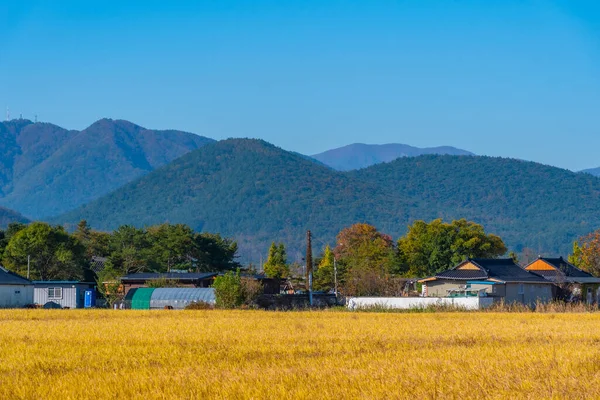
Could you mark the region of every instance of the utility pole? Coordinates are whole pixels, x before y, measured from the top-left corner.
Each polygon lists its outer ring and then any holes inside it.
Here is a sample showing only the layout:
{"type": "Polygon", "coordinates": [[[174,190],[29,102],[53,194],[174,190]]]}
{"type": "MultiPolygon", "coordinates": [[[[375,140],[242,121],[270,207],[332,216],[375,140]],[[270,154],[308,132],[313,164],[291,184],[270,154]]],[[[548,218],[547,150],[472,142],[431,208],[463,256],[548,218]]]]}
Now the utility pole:
{"type": "Polygon", "coordinates": [[[334,254],[334,293],[337,299],[338,290],[337,279],[337,267],[336,258],[334,254]]]}
{"type": "Polygon", "coordinates": [[[30,277],[30,255],[28,255],[27,258],[27,279],[31,278],[30,277]]]}
{"type": "Polygon", "coordinates": [[[307,238],[306,259],[305,257],[306,263],[306,289],[309,294],[310,305],[312,306],[313,303],[312,298],[312,274],[313,266],[312,253],[311,232],[309,229],[307,232],[307,238]]]}

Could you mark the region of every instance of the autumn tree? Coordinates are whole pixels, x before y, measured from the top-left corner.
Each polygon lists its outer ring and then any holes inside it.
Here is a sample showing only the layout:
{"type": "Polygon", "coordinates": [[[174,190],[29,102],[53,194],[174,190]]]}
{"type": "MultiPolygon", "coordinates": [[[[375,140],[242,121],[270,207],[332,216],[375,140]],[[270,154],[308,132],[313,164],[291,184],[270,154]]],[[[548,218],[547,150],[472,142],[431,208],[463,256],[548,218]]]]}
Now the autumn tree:
{"type": "Polygon", "coordinates": [[[579,242],[574,244],[573,254],[569,256],[569,261],[579,268],[595,276],[600,276],[600,229],[599,229],[579,239],[579,242]]]}
{"type": "Polygon", "coordinates": [[[398,272],[406,276],[417,277],[430,276],[448,269],[467,258],[496,258],[506,253],[507,249],[501,238],[495,235],[485,233],[483,226],[464,219],[457,220],[445,224],[440,218],[427,223],[421,220],[415,222],[409,227],[406,235],[398,240],[398,272]]]}
{"type": "Polygon", "coordinates": [[[268,258],[266,262],[263,267],[266,275],[271,278],[284,278],[288,277],[289,273],[289,267],[287,263],[287,257],[285,247],[283,243],[277,245],[274,241],[270,246],[268,258]]]}
{"type": "Polygon", "coordinates": [[[328,244],[324,250],[323,254],[318,263],[316,270],[314,271],[313,286],[315,290],[320,291],[328,291],[334,288],[335,273],[334,268],[334,255],[331,248],[328,244]]]}
{"type": "Polygon", "coordinates": [[[334,253],[340,265],[340,277],[344,294],[357,296],[378,295],[383,294],[385,282],[389,277],[393,269],[394,263],[394,245],[390,236],[379,232],[374,226],[363,223],[358,223],[342,230],[337,236],[337,241],[334,253]]]}

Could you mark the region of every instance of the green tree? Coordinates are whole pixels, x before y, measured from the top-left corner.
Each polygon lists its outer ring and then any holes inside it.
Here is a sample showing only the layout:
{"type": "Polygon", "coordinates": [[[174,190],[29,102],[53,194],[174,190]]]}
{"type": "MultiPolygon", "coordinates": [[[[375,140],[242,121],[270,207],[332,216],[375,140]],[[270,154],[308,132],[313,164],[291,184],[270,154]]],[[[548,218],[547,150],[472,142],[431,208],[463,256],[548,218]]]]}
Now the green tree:
{"type": "Polygon", "coordinates": [[[409,227],[406,235],[398,240],[398,255],[399,263],[397,272],[409,277],[421,277],[433,275],[452,267],[468,257],[491,258],[496,258],[506,253],[507,249],[501,238],[495,235],[485,233],[483,226],[464,219],[457,220],[445,224],[440,218],[427,223],[420,220],[415,222],[409,227]]]}
{"type": "Polygon", "coordinates": [[[289,273],[289,267],[287,263],[287,257],[285,247],[283,243],[277,245],[274,241],[270,246],[268,258],[266,262],[263,267],[266,275],[271,278],[284,278],[288,277],[289,273]]]}
{"type": "Polygon", "coordinates": [[[4,253],[4,251],[10,240],[15,234],[27,227],[27,225],[22,223],[15,222],[10,223],[5,231],[0,231],[0,259],[4,253]]]}
{"type": "Polygon", "coordinates": [[[72,237],[60,226],[53,227],[45,223],[35,222],[12,236],[5,250],[4,263],[11,270],[20,274],[27,274],[27,256],[31,257],[30,278],[40,280],[77,280],[82,279],[85,265],[84,256],[84,248],[79,241],[72,237]]]}
{"type": "Polygon", "coordinates": [[[174,225],[170,224],[163,224],[148,228],[147,232],[151,246],[151,262],[153,269],[171,271],[171,269],[190,269],[192,266],[192,257],[196,249],[196,243],[194,240],[194,232],[189,226],[181,224],[174,225]]]}
{"type": "Polygon", "coordinates": [[[328,291],[334,288],[334,283],[335,278],[334,273],[334,255],[331,247],[327,245],[314,273],[314,277],[313,284],[314,289],[318,291],[328,291]]]}
{"type": "Polygon", "coordinates": [[[579,268],[582,268],[583,264],[583,253],[582,248],[577,240],[573,244],[572,255],[571,253],[568,257],[568,262],[575,266],[579,268]]]}
{"type": "Polygon", "coordinates": [[[93,256],[107,257],[110,253],[109,246],[111,235],[106,232],[95,231],[89,226],[86,220],[81,220],[78,225],[76,230],[73,235],[85,248],[85,256],[88,261],[92,259],[93,256]]]}
{"type": "Polygon", "coordinates": [[[196,233],[194,236],[195,250],[194,254],[195,262],[195,269],[201,272],[223,271],[234,270],[241,266],[236,260],[238,248],[237,242],[227,238],[225,238],[218,234],[206,233],[196,233]]]}
{"type": "Polygon", "coordinates": [[[229,271],[223,275],[216,277],[212,286],[215,290],[216,306],[220,308],[230,309],[240,307],[244,300],[244,296],[240,274],[239,270],[235,272],[229,271]]]}
{"type": "Polygon", "coordinates": [[[121,274],[125,274],[141,272],[150,270],[149,264],[151,256],[151,244],[145,230],[139,229],[132,226],[125,225],[120,227],[111,235],[109,245],[110,254],[106,265],[121,274]]]}

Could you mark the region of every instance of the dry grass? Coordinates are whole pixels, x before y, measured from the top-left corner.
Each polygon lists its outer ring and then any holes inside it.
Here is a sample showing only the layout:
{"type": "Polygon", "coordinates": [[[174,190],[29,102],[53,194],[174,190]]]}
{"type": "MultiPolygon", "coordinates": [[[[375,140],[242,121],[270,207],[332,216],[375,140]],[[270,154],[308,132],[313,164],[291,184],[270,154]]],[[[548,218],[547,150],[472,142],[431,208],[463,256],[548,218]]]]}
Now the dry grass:
{"type": "Polygon", "coordinates": [[[221,311],[14,310],[0,312],[0,399],[194,399],[198,398],[243,399],[300,398],[309,399],[353,399],[532,398],[581,399],[600,398],[600,314],[472,313],[397,314],[385,313],[221,311]]]}

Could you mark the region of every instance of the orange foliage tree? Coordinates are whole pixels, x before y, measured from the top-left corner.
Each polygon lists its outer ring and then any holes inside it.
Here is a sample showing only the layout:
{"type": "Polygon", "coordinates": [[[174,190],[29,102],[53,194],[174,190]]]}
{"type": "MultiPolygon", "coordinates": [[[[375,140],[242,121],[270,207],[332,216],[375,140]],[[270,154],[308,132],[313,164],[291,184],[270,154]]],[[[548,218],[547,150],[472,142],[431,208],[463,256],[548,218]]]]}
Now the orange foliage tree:
{"type": "Polygon", "coordinates": [[[574,243],[574,253],[569,258],[568,260],[583,270],[586,271],[595,276],[600,276],[600,229],[599,229],[579,239],[579,241],[574,243]]]}

